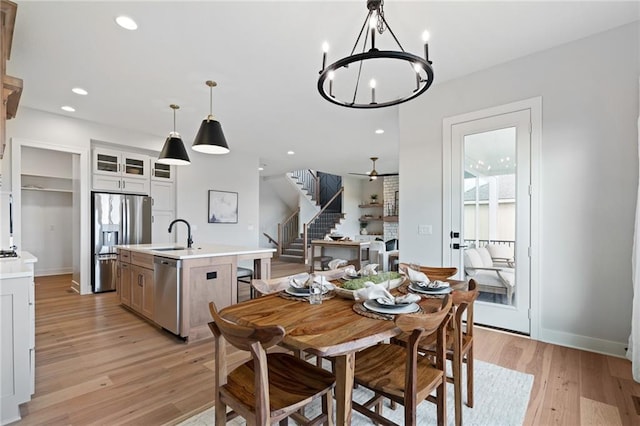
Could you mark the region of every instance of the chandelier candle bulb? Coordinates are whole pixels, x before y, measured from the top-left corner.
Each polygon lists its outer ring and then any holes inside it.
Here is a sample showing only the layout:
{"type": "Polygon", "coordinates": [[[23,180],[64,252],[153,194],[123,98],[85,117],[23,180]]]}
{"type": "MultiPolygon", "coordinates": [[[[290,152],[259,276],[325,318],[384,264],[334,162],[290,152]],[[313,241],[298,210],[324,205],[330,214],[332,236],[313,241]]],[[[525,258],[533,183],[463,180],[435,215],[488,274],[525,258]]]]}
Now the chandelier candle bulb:
{"type": "Polygon", "coordinates": [[[370,80],[371,94],[371,103],[374,104],[376,103],[375,98],[375,93],[376,81],[373,79],[370,80]]]}
{"type": "Polygon", "coordinates": [[[322,65],[322,70],[324,70],[326,66],[326,63],[327,53],[329,49],[329,46],[327,42],[324,42],[322,45],[323,54],[322,65]]]}
{"type": "Polygon", "coordinates": [[[429,56],[428,41],[430,37],[430,35],[428,31],[424,31],[422,35],[422,37],[424,44],[425,58],[427,62],[431,63],[431,61],[429,61],[429,56]]]}

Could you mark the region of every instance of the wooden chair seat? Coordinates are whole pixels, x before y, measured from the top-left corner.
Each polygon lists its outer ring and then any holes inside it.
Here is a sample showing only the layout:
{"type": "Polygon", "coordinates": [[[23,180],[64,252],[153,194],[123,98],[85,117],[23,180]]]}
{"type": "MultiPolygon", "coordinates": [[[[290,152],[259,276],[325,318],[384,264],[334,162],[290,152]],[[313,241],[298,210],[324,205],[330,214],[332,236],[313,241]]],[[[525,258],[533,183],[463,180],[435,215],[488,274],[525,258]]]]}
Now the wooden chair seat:
{"type": "Polygon", "coordinates": [[[298,424],[315,425],[322,423],[333,426],[333,416],[331,391],[335,386],[335,376],[329,372],[288,354],[280,353],[267,354],[267,349],[279,344],[285,336],[285,329],[279,325],[257,327],[245,326],[227,321],[219,315],[214,303],[210,301],[209,306],[213,321],[208,324],[214,336],[216,377],[214,385],[215,411],[215,426],[226,425],[228,421],[239,415],[246,419],[247,424],[264,426],[279,422],[281,426],[288,424],[288,417],[293,418],[298,424]],[[226,341],[239,350],[251,352],[252,358],[232,371],[227,371],[226,341]],[[299,411],[313,400],[322,398],[322,411],[315,419],[308,419],[299,411]],[[227,407],[231,407],[232,411],[227,412],[227,407]]]}
{"type": "MultiPolygon", "coordinates": [[[[403,398],[406,382],[405,374],[407,359],[407,351],[402,347],[390,344],[386,344],[366,349],[356,354],[356,367],[355,371],[356,383],[360,383],[373,386],[378,391],[388,397],[395,396],[398,400],[403,398]]],[[[417,400],[424,400],[429,394],[429,390],[434,388],[437,383],[442,380],[443,372],[434,368],[427,358],[423,357],[417,361],[417,390],[417,400]]]]}
{"type": "Polygon", "coordinates": [[[382,398],[387,398],[404,406],[404,425],[416,425],[417,406],[426,399],[437,404],[437,425],[446,425],[446,388],[445,365],[445,329],[450,317],[452,303],[449,296],[445,296],[440,310],[434,313],[402,315],[396,315],[395,324],[403,331],[411,334],[406,348],[401,346],[390,344],[380,344],[366,349],[356,354],[354,374],[354,380],[357,385],[365,387],[373,391],[375,396],[362,404],[353,400],[353,408],[378,423],[385,425],[397,425],[381,415],[382,398]],[[418,354],[417,344],[421,336],[436,333],[438,350],[433,365],[428,358],[418,354]],[[435,390],[435,397],[430,395],[435,390]],[[375,411],[370,410],[375,406],[375,411]]]}
{"type": "MultiPolygon", "coordinates": [[[[472,279],[469,283],[467,291],[455,291],[451,293],[453,304],[453,319],[449,322],[445,339],[445,357],[452,362],[453,375],[446,380],[454,384],[455,410],[455,425],[462,426],[462,364],[467,363],[467,398],[466,405],[472,408],[474,403],[473,389],[474,385],[473,350],[473,305],[479,294],[476,281],[472,279]],[[466,313],[466,331],[463,330],[463,321],[466,313]]],[[[435,335],[425,335],[417,342],[417,350],[428,357],[435,357],[438,353],[438,343],[435,335]]],[[[392,343],[405,347],[409,346],[412,337],[407,333],[403,333],[392,339],[392,343]]]]}
{"type": "MultiPolygon", "coordinates": [[[[324,390],[331,387],[335,379],[331,373],[322,369],[310,368],[309,363],[286,353],[267,354],[267,365],[269,380],[269,396],[271,417],[278,417],[286,409],[296,410],[308,404],[313,398],[324,390]]],[[[226,397],[234,398],[248,407],[252,407],[255,403],[255,376],[254,361],[250,360],[238,367],[229,374],[226,385],[221,386],[221,393],[226,397]]]]}

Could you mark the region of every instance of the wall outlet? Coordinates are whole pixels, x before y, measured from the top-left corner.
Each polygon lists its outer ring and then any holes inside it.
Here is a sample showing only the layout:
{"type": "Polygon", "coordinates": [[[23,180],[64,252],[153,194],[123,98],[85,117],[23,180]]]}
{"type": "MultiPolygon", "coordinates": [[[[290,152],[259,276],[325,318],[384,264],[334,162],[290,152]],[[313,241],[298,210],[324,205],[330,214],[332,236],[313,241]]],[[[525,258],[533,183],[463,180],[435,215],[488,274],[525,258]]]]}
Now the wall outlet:
{"type": "Polygon", "coordinates": [[[419,225],[418,235],[432,235],[432,225],[419,225]]]}

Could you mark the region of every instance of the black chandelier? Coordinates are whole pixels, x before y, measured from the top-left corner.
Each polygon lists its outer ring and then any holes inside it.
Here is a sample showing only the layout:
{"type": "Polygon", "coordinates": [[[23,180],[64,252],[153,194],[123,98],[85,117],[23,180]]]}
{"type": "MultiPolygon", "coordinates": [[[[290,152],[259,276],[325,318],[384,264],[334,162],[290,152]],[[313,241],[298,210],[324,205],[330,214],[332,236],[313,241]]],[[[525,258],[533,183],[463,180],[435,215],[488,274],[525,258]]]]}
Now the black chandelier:
{"type": "MultiPolygon", "coordinates": [[[[384,0],[367,0],[368,13],[350,55],[338,60],[330,65],[326,66],[328,43],[323,43],[323,52],[322,67],[317,86],[320,93],[325,99],[335,104],[352,108],[380,108],[399,104],[410,100],[425,92],[433,82],[433,72],[432,63],[429,59],[428,48],[428,32],[423,33],[424,49],[424,58],[406,52],[391,29],[384,16],[384,0]],[[399,90],[403,90],[404,96],[380,96],[388,87],[379,87],[373,71],[384,72],[389,70],[389,66],[385,66],[381,60],[403,61],[407,64],[401,66],[401,72],[405,80],[410,80],[399,90]],[[376,46],[376,32],[381,35],[388,29],[399,50],[379,50],[376,46]],[[359,94],[361,80],[370,77],[363,77],[363,73],[372,77],[369,81],[370,97],[366,90],[359,94]],[[353,63],[360,63],[351,69],[352,77],[338,78],[339,74],[346,74],[353,63]],[[361,39],[363,40],[361,53],[355,53],[361,39]],[[376,87],[378,87],[378,94],[381,99],[376,99],[376,87]],[[348,80],[354,80],[353,86],[349,85],[348,80]],[[373,66],[374,61],[381,64],[377,67],[373,66]],[[371,31],[365,31],[368,24],[371,31]],[[370,49],[366,49],[370,39],[370,49]],[[340,99],[341,95],[345,100],[340,99]],[[368,61],[368,65],[363,64],[368,61]]],[[[395,75],[389,82],[395,85],[402,75],[395,75]]]]}

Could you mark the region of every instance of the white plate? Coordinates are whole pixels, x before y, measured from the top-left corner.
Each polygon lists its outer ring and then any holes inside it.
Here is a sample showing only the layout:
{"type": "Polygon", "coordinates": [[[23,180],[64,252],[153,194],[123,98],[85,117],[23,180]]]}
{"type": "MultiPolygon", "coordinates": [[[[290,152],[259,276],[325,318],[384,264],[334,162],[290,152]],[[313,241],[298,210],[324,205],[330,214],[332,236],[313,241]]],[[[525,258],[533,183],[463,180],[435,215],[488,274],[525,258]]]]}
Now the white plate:
{"type": "MultiPolygon", "coordinates": [[[[311,294],[308,288],[297,288],[293,287],[289,287],[284,290],[287,294],[298,297],[307,297],[311,294]]],[[[326,294],[329,290],[325,287],[323,287],[322,295],[326,294]]]]}
{"type": "Polygon", "coordinates": [[[373,300],[366,300],[363,304],[364,307],[373,312],[388,314],[403,314],[414,313],[420,310],[419,306],[415,303],[394,306],[390,305],[381,305],[373,300]]]}
{"type": "Polygon", "coordinates": [[[436,289],[423,288],[413,283],[409,284],[409,289],[415,292],[416,292],[424,294],[437,295],[448,294],[452,291],[451,287],[444,287],[436,289]]]}

